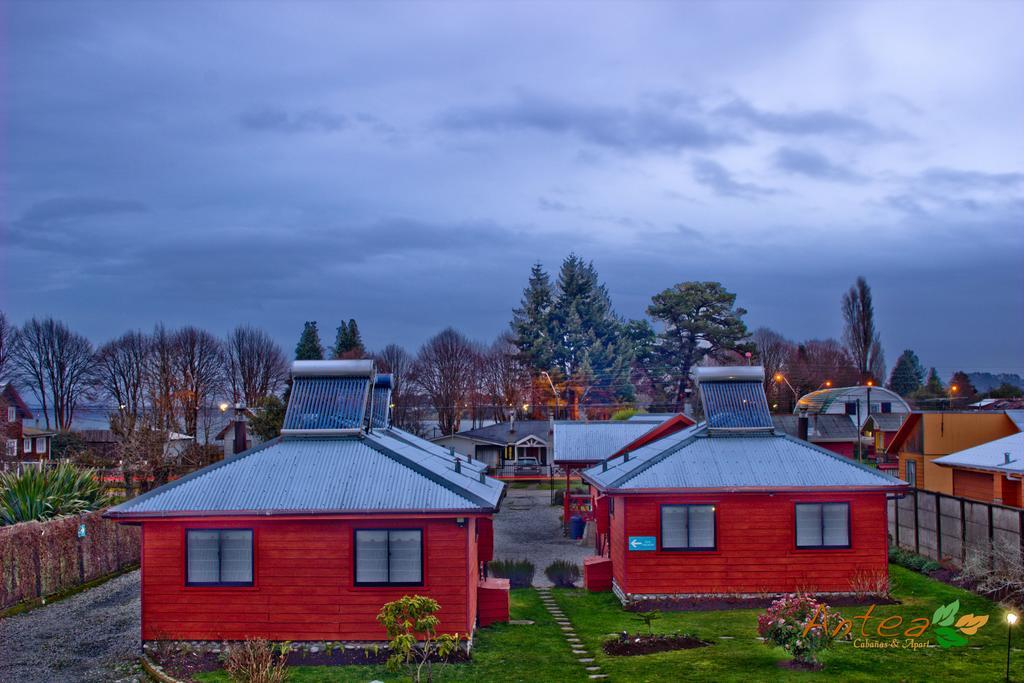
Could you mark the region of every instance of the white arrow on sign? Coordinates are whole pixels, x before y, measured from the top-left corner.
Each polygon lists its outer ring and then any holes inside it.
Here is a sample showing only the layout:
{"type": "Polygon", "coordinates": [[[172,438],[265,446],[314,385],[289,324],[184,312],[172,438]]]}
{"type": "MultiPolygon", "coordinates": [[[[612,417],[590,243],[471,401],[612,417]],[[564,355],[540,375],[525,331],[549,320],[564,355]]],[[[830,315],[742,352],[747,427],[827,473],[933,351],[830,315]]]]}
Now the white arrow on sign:
{"type": "Polygon", "coordinates": [[[630,543],[630,547],[634,549],[639,547],[643,544],[637,539],[633,539],[630,543]]]}

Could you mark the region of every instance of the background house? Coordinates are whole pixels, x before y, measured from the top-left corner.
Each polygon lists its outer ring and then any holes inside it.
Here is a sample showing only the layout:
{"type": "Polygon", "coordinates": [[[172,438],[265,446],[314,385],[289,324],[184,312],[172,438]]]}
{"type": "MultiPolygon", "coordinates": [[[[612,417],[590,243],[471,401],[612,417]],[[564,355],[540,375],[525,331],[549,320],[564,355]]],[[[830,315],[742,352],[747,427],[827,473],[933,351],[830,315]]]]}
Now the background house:
{"type": "MultiPolygon", "coordinates": [[[[815,413],[807,416],[808,424],[807,440],[825,449],[849,458],[856,458],[856,444],[859,438],[857,429],[853,421],[846,415],[827,413],[815,413]]],[[[779,431],[795,438],[799,438],[799,415],[777,414],[772,416],[773,425],[779,431]]]]}
{"type": "Polygon", "coordinates": [[[546,420],[518,420],[518,421],[498,423],[431,439],[433,443],[446,448],[453,448],[455,452],[481,462],[492,468],[497,468],[509,463],[513,463],[522,457],[534,457],[542,465],[550,465],[549,453],[551,441],[551,422],[546,420]]]}
{"type": "Polygon", "coordinates": [[[17,469],[27,465],[39,465],[51,460],[51,442],[54,432],[26,424],[26,420],[34,420],[34,416],[12,383],[0,384],[0,433],[3,439],[3,449],[0,453],[0,469],[4,470],[17,469]]]}
{"type": "Polygon", "coordinates": [[[900,478],[917,488],[955,496],[953,469],[934,464],[937,458],[1017,433],[1020,429],[1014,419],[1005,412],[989,411],[938,411],[934,412],[915,412],[908,416],[888,447],[887,453],[898,458],[900,478]]]}
{"type": "Polygon", "coordinates": [[[879,386],[858,385],[854,386],[830,388],[811,392],[799,398],[794,409],[794,415],[805,411],[810,416],[824,414],[847,415],[859,430],[871,414],[909,414],[912,408],[901,396],[893,391],[879,386]]]}
{"type": "Polygon", "coordinates": [[[1024,475],[1024,410],[1007,411],[1006,416],[1021,431],[934,459],[933,465],[949,469],[951,473],[953,495],[981,501],[1016,507],[1024,506],[1022,495],[1022,479],[1024,475]]]}

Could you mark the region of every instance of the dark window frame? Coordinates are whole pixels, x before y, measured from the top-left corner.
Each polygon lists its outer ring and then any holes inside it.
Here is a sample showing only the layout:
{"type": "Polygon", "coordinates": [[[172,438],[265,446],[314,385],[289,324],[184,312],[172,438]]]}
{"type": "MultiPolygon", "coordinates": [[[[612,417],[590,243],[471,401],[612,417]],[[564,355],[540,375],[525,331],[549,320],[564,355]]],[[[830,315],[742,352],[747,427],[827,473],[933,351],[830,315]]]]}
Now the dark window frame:
{"type": "Polygon", "coordinates": [[[717,521],[718,503],[682,503],[680,504],[663,504],[659,506],[659,535],[658,542],[660,551],[669,552],[709,552],[718,550],[717,541],[717,521]],[[687,547],[668,546],[664,545],[664,508],[678,508],[680,507],[690,508],[695,507],[710,507],[712,512],[713,530],[713,544],[709,546],[694,547],[689,545],[690,539],[689,510],[687,510],[686,527],[687,547]]]}
{"type": "Polygon", "coordinates": [[[353,571],[353,584],[357,587],[412,587],[425,585],[425,535],[423,527],[366,527],[353,529],[352,541],[353,571]],[[358,535],[360,531],[373,532],[387,531],[387,560],[386,573],[390,578],[390,563],[391,549],[390,532],[415,531],[419,533],[420,569],[420,580],[416,582],[393,582],[389,581],[379,582],[359,582],[358,577],[358,535]]]}
{"type": "Polygon", "coordinates": [[[912,459],[907,459],[905,462],[905,468],[906,480],[912,488],[916,488],[917,478],[917,462],[912,459]]]}
{"type": "Polygon", "coordinates": [[[255,585],[256,566],[255,561],[255,551],[256,541],[254,529],[250,527],[227,527],[219,528],[194,527],[185,529],[185,563],[184,567],[185,573],[185,585],[189,587],[251,587],[255,585]],[[221,533],[225,531],[248,531],[250,535],[250,571],[251,577],[249,581],[243,582],[229,581],[205,582],[193,581],[189,580],[189,567],[188,534],[193,531],[198,532],[218,532],[218,578],[222,575],[221,551],[222,539],[221,533]]]}
{"type": "Polygon", "coordinates": [[[852,548],[852,507],[849,501],[802,501],[794,504],[793,532],[794,544],[797,550],[840,550],[852,548]],[[824,544],[825,530],[825,518],[823,505],[842,505],[846,507],[847,541],[845,545],[800,545],[799,540],[797,507],[812,505],[822,507],[821,518],[821,536],[824,544]]]}

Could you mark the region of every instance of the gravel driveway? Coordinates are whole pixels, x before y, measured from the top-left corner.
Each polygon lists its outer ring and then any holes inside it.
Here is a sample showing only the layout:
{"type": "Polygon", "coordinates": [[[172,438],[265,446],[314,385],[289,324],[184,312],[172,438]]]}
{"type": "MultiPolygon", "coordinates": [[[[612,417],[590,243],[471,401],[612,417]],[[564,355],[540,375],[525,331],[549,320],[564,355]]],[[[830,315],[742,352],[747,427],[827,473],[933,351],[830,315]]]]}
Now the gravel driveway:
{"type": "Polygon", "coordinates": [[[576,562],[582,571],[583,559],[594,554],[593,545],[572,540],[562,535],[560,516],[561,507],[550,505],[550,494],[548,490],[510,489],[494,521],[495,542],[494,559],[528,559],[534,564],[536,571],[533,581],[534,586],[552,586],[544,573],[545,568],[557,558],[576,562]]]}
{"type": "Polygon", "coordinates": [[[0,620],[0,683],[97,683],[123,680],[130,681],[141,678],[137,664],[140,647],[140,619],[139,574],[136,570],[69,598],[19,615],[0,620]]]}

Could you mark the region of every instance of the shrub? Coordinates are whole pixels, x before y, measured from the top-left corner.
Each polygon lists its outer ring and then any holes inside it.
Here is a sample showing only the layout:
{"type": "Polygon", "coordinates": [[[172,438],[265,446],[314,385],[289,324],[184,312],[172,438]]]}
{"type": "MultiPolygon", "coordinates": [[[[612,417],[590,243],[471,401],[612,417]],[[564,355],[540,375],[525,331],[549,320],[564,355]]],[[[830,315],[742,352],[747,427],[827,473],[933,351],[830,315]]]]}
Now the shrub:
{"type": "Polygon", "coordinates": [[[940,568],[940,566],[937,562],[898,547],[892,546],[889,549],[889,560],[890,562],[921,573],[927,574],[940,568]]]}
{"type": "Polygon", "coordinates": [[[758,631],[767,646],[781,646],[797,661],[804,664],[816,664],[818,653],[831,647],[836,639],[835,635],[843,618],[836,612],[829,611],[827,605],[819,603],[809,596],[801,594],[791,594],[782,597],[772,603],[763,615],[758,617],[758,631]],[[811,623],[817,624],[808,628],[811,623]]]}
{"type": "Polygon", "coordinates": [[[860,601],[872,597],[889,597],[892,587],[888,571],[883,570],[875,571],[859,571],[853,574],[850,579],[850,589],[860,601]]]}
{"type": "Polygon", "coordinates": [[[239,683],[282,683],[288,679],[285,652],[275,653],[275,647],[268,641],[261,638],[243,640],[230,646],[226,659],[225,668],[230,679],[239,683]]]}
{"type": "Polygon", "coordinates": [[[387,668],[394,673],[405,667],[414,683],[418,683],[423,680],[424,668],[427,682],[432,680],[431,662],[436,658],[444,661],[457,649],[459,642],[458,634],[435,634],[439,621],[435,614],[441,606],[432,598],[416,595],[407,597],[385,604],[376,618],[384,627],[390,640],[389,647],[392,653],[387,660],[387,668]]]}
{"type": "Polygon", "coordinates": [[[523,559],[521,560],[497,560],[490,562],[489,567],[490,573],[499,578],[508,578],[512,588],[522,588],[531,586],[535,572],[535,567],[530,561],[523,559]]]}
{"type": "Polygon", "coordinates": [[[109,504],[109,499],[92,470],[82,470],[66,462],[51,468],[26,468],[20,473],[0,473],[0,524],[11,524],[27,521],[41,521],[64,515],[76,514],[99,509],[109,504]]]}
{"type": "Polygon", "coordinates": [[[581,577],[581,572],[579,566],[572,562],[565,560],[555,560],[545,569],[545,573],[548,578],[555,586],[564,587],[574,587],[581,577]]]}
{"type": "Polygon", "coordinates": [[[645,412],[635,408],[621,408],[612,413],[609,419],[615,421],[624,421],[635,415],[645,412]]]}

